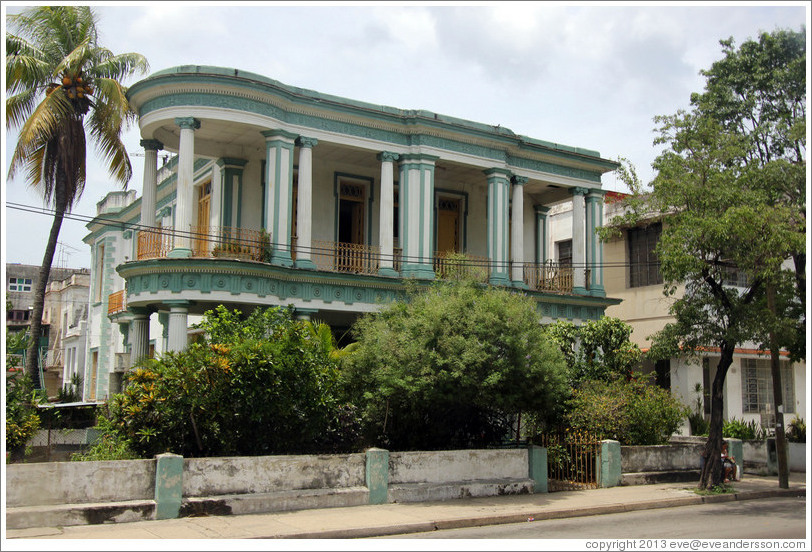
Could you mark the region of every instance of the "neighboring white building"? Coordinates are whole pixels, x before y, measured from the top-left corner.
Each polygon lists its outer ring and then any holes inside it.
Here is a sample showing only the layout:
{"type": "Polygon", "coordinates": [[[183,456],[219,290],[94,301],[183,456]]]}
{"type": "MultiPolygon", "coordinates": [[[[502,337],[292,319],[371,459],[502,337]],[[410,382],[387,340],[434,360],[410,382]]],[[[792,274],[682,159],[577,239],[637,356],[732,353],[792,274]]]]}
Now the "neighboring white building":
{"type": "MultiPolygon", "coordinates": [[[[674,319],[669,314],[670,299],[663,294],[663,285],[658,263],[653,253],[661,231],[661,222],[623,230],[622,237],[603,244],[604,285],[607,295],[623,301],[606,309],[606,315],[623,320],[633,328],[631,340],[646,352],[650,346],[650,337],[674,319]]],[[[736,349],[733,362],[726,377],[724,392],[724,418],[757,422],[766,428],[773,428],[775,414],[769,356],[751,343],[736,349]]],[[[697,400],[696,385],[701,385],[700,397],[705,415],[710,415],[710,388],[720,356],[709,350],[699,361],[677,358],[656,363],[644,362],[642,368],[645,373],[654,373],[656,383],[668,389],[685,404],[693,408],[697,400]]],[[[804,362],[791,363],[785,358],[781,362],[785,420],[787,424],[796,416],[803,417],[806,410],[806,366],[804,362]]],[[[565,262],[570,250],[572,209],[571,202],[563,202],[551,207],[549,214],[550,236],[547,246],[558,262],[565,262]]],[[[618,194],[608,193],[602,221],[606,224],[622,209],[618,194]]]]}

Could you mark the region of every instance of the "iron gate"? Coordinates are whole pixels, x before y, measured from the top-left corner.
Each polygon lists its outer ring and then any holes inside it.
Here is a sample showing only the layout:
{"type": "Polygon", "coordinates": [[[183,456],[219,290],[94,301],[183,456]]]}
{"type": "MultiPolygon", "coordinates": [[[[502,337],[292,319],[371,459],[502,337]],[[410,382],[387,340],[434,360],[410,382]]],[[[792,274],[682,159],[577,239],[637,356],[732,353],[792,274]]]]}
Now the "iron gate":
{"type": "Polygon", "coordinates": [[[543,433],[537,436],[541,439],[540,445],[546,448],[547,452],[548,480],[548,491],[552,492],[557,491],[591,489],[597,488],[597,472],[596,463],[599,458],[599,439],[595,436],[585,432],[568,429],[558,431],[543,433]]]}

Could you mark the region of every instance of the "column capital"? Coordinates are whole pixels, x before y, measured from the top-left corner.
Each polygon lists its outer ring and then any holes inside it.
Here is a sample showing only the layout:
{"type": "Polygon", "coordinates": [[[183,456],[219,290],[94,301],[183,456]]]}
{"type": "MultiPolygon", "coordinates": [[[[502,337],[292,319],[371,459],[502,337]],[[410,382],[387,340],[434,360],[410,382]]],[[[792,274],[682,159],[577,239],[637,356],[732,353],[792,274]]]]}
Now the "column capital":
{"type": "Polygon", "coordinates": [[[167,300],[162,303],[172,309],[177,308],[187,308],[191,306],[192,302],[187,300],[167,300]]]}
{"type": "Polygon", "coordinates": [[[377,160],[384,162],[393,162],[398,160],[400,156],[396,153],[387,151],[383,151],[377,155],[377,160]]]}
{"type": "Polygon", "coordinates": [[[217,160],[216,163],[219,167],[224,168],[228,167],[233,168],[244,168],[248,161],[244,159],[234,158],[228,158],[224,157],[217,160]]]}
{"type": "Polygon", "coordinates": [[[549,214],[550,208],[542,205],[534,205],[534,209],[537,214],[543,216],[547,216],[545,215],[549,214]]]}
{"type": "Polygon", "coordinates": [[[405,154],[399,155],[399,159],[402,165],[403,164],[415,163],[420,164],[429,164],[433,166],[440,158],[437,156],[425,154],[417,153],[411,153],[409,154],[405,154]]]}
{"type": "Polygon", "coordinates": [[[182,129],[188,129],[195,130],[200,128],[201,122],[197,119],[193,117],[178,117],[174,119],[175,124],[182,129]]]}
{"type": "Polygon", "coordinates": [[[164,144],[157,140],[151,139],[142,139],[139,144],[147,151],[158,151],[164,148],[164,144]]]}
{"type": "Polygon", "coordinates": [[[266,138],[266,141],[271,141],[275,139],[283,139],[292,142],[299,138],[299,135],[291,132],[280,129],[274,129],[270,130],[266,130],[260,131],[262,135],[266,138]]]}
{"type": "Polygon", "coordinates": [[[318,140],[316,138],[300,136],[296,140],[296,144],[304,148],[313,148],[318,144],[318,140]]]}
{"type": "Polygon", "coordinates": [[[507,179],[511,179],[512,173],[507,169],[496,167],[483,171],[483,173],[490,178],[501,177],[507,179]]]}
{"type": "Polygon", "coordinates": [[[519,175],[514,175],[511,179],[511,181],[514,185],[521,186],[525,185],[528,181],[528,177],[518,176],[519,175]]]}
{"type": "Polygon", "coordinates": [[[582,187],[576,187],[571,189],[572,196],[579,195],[585,196],[589,191],[589,189],[582,187]]]}
{"type": "Polygon", "coordinates": [[[163,208],[162,208],[160,212],[159,211],[159,216],[163,218],[168,217],[170,217],[172,213],[172,208],[171,206],[167,206],[163,208]]]}
{"type": "Polygon", "coordinates": [[[145,318],[149,316],[152,312],[149,307],[136,307],[128,306],[127,311],[135,318],[145,318]]]}

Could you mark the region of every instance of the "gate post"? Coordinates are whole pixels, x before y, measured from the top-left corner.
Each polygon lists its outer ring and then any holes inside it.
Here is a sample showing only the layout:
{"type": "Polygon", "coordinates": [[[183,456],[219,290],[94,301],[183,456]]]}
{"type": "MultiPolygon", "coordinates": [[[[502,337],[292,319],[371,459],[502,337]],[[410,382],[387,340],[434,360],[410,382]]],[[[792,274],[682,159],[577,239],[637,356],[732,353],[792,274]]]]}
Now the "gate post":
{"type": "Polygon", "coordinates": [[[384,449],[374,448],[369,448],[366,453],[366,460],[365,479],[366,485],[369,491],[369,504],[386,504],[388,500],[389,466],[389,451],[384,449]]]}
{"type": "Polygon", "coordinates": [[[598,488],[603,488],[619,486],[622,478],[621,461],[621,450],[619,441],[609,440],[600,441],[599,453],[596,459],[596,476],[598,488]]]}
{"type": "Polygon", "coordinates": [[[546,448],[531,444],[528,448],[528,456],[529,478],[534,479],[534,493],[548,493],[547,451],[546,448]]]}
{"type": "Polygon", "coordinates": [[[156,504],[155,511],[155,520],[178,518],[182,500],[183,456],[170,453],[156,455],[155,486],[154,500],[156,504]]]}

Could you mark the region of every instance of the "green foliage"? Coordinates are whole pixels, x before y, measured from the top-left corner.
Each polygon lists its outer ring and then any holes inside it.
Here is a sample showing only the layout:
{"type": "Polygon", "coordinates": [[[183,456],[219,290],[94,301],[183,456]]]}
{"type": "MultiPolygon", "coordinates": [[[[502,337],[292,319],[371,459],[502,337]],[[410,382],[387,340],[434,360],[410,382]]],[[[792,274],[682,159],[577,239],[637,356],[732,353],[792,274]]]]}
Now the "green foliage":
{"type": "Polygon", "coordinates": [[[98,440],[92,444],[89,450],[85,453],[76,453],[71,456],[71,461],[92,461],[137,459],[138,455],[131,446],[130,442],[118,429],[112,420],[109,411],[99,414],[95,429],[100,432],[100,436],[98,440]]]}
{"type": "MultiPolygon", "coordinates": [[[[15,449],[25,446],[26,442],[34,435],[39,428],[41,423],[36,405],[41,401],[41,396],[35,389],[30,378],[21,372],[12,372],[8,371],[6,379],[5,410],[6,430],[6,448],[9,453],[15,449]]],[[[18,357],[12,354],[12,351],[20,351],[25,349],[28,338],[24,332],[10,332],[6,330],[6,362],[7,370],[17,368],[18,357]]]]}
{"type": "Polygon", "coordinates": [[[568,422],[572,428],[598,435],[602,438],[619,440],[623,445],[654,445],[667,443],[670,436],[677,431],[682,421],[688,414],[688,408],[681,404],[667,391],[657,386],[647,384],[638,378],[627,381],[617,380],[609,382],[596,380],[584,382],[580,388],[575,390],[572,398],[569,402],[568,422]]]}
{"type": "Polygon", "coordinates": [[[592,380],[611,381],[618,379],[630,379],[633,369],[639,362],[642,356],[639,347],[629,340],[632,331],[632,327],[619,319],[604,316],[597,320],[589,321],[578,327],[571,322],[561,320],[549,325],[544,329],[547,335],[561,350],[567,362],[569,383],[573,387],[577,387],[584,381],[592,380]]]}
{"type": "Polygon", "coordinates": [[[795,417],[787,426],[786,434],[788,442],[805,443],[806,441],[806,427],[803,418],[795,417]]]}
{"type": "Polygon", "coordinates": [[[707,489],[693,488],[692,491],[701,496],[711,496],[715,495],[735,493],[736,491],[732,484],[724,483],[719,483],[721,484],[714,485],[707,489]]]}
{"type": "Polygon", "coordinates": [[[368,442],[396,450],[481,447],[500,442],[506,434],[513,416],[522,411],[548,417],[560,413],[561,400],[565,393],[564,362],[558,350],[546,337],[539,323],[534,303],[521,295],[480,285],[472,280],[439,281],[425,289],[410,288],[408,302],[395,302],[378,313],[360,318],[353,329],[358,344],[356,350],[345,360],[345,386],[362,413],[368,442]]]}
{"type": "Polygon", "coordinates": [[[244,319],[239,311],[230,311],[221,306],[214,311],[207,311],[199,327],[205,330],[205,337],[182,352],[165,354],[159,359],[148,359],[127,374],[125,391],[110,400],[111,424],[137,454],[148,457],[168,450],[186,456],[243,455],[260,455],[284,453],[331,452],[354,448],[353,435],[345,439],[353,426],[354,411],[338,401],[338,372],[336,363],[318,340],[314,339],[302,323],[292,319],[290,311],[278,308],[257,309],[244,319]]]}
{"type": "Polygon", "coordinates": [[[766,438],[766,433],[754,419],[747,422],[733,418],[724,422],[721,435],[725,438],[732,438],[744,440],[760,440],[766,438]]]}

